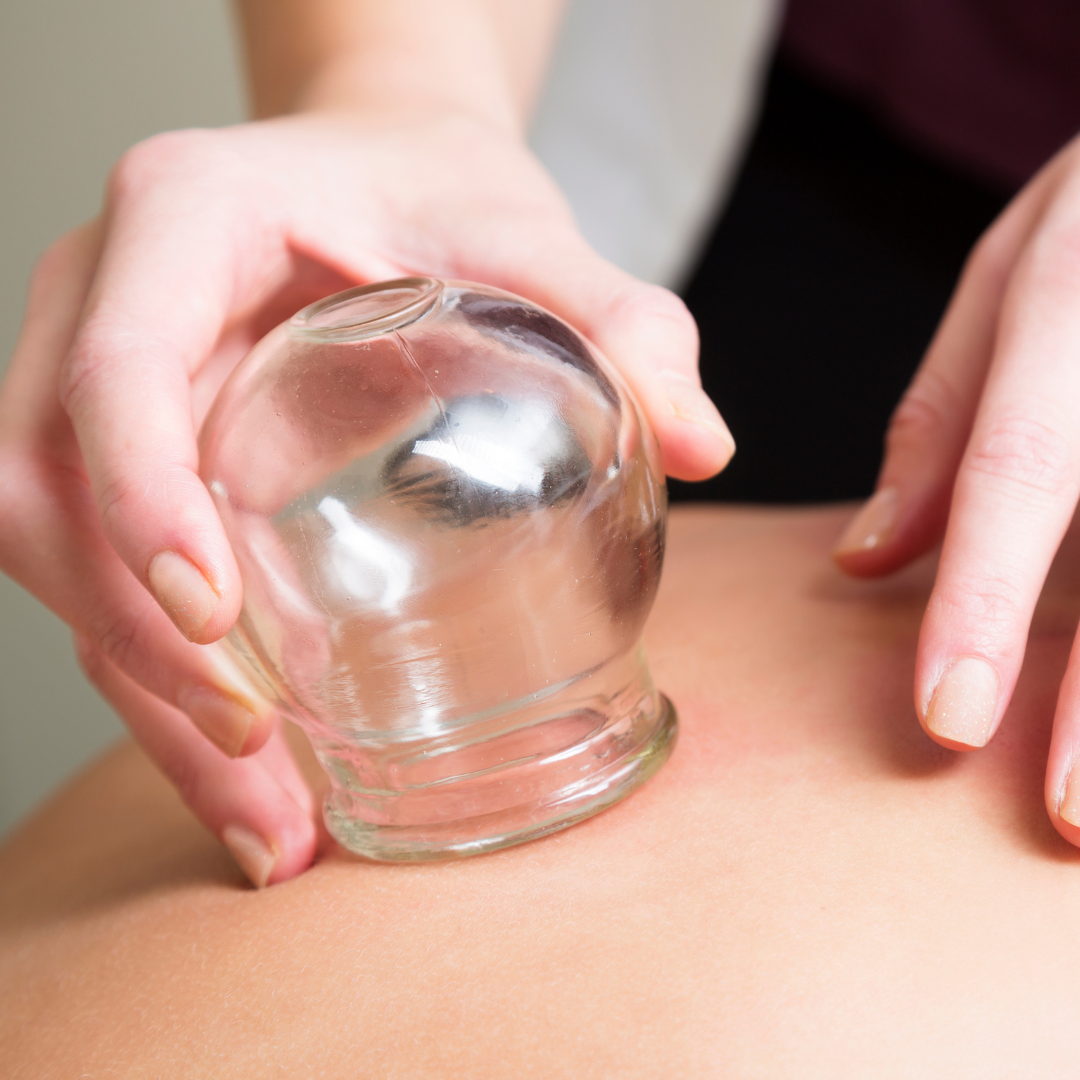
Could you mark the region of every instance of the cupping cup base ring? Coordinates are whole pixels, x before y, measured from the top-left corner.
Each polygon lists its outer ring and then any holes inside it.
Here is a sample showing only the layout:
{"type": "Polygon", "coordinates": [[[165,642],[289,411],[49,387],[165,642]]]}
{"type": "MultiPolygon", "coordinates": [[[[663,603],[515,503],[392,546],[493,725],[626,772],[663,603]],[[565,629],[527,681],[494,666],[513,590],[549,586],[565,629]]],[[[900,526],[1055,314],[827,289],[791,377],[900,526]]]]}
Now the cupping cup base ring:
{"type": "Polygon", "coordinates": [[[654,721],[643,740],[609,763],[589,774],[587,782],[545,794],[542,798],[476,817],[434,824],[404,826],[371,824],[336,806],[334,792],[327,796],[323,816],[331,836],[346,849],[366,859],[381,862],[431,862],[483,854],[537,839],[568,827],[604,811],[644,784],[669,758],[677,737],[677,712],[668,697],[658,693],[658,708],[654,721]]]}

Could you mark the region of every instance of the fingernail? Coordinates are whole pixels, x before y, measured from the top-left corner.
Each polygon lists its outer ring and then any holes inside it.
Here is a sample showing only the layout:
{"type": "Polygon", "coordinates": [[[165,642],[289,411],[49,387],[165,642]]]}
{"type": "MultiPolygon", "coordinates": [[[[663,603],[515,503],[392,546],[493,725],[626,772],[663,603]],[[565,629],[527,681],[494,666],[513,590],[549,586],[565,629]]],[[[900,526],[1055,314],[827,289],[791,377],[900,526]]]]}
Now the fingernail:
{"type": "Polygon", "coordinates": [[[150,587],[158,602],[182,633],[189,639],[194,639],[210,621],[219,602],[218,595],[199,569],[185,557],[173,551],[164,551],[157,554],[149,565],[148,576],[150,587]]]}
{"type": "Polygon", "coordinates": [[[187,687],[178,694],[177,704],[191,719],[201,732],[229,757],[237,757],[243,748],[256,714],[214,688],[203,686],[187,687]]]}
{"type": "Polygon", "coordinates": [[[1070,775],[1066,787],[1065,794],[1059,807],[1058,812],[1060,817],[1067,822],[1075,826],[1080,826],[1080,771],[1075,764],[1070,775]]]}
{"type": "Polygon", "coordinates": [[[663,384],[665,396],[669,407],[674,415],[680,419],[705,427],[721,438],[729,447],[729,458],[735,449],[735,442],[715,405],[693,379],[674,371],[660,371],[659,376],[663,384]]]}
{"type": "Polygon", "coordinates": [[[888,539],[895,525],[899,506],[899,491],[894,487],[886,487],[875,493],[861,508],[847,527],[834,549],[834,556],[872,550],[888,539]]]}
{"type": "Polygon", "coordinates": [[[989,740],[996,711],[999,688],[999,680],[995,667],[983,660],[969,657],[957,660],[944,672],[932,696],[926,711],[926,727],[941,738],[972,747],[983,747],[989,740]]]}
{"type": "Polygon", "coordinates": [[[257,888],[264,889],[277,862],[277,856],[272,848],[254,832],[246,827],[238,824],[226,826],[221,835],[222,840],[243,872],[257,888]]]}
{"type": "Polygon", "coordinates": [[[202,648],[202,655],[208,663],[207,673],[211,682],[218,690],[256,715],[261,716],[273,711],[274,707],[270,700],[274,695],[273,687],[264,682],[261,690],[251,681],[258,673],[251,669],[241,669],[230,648],[228,638],[224,640],[202,648]]]}

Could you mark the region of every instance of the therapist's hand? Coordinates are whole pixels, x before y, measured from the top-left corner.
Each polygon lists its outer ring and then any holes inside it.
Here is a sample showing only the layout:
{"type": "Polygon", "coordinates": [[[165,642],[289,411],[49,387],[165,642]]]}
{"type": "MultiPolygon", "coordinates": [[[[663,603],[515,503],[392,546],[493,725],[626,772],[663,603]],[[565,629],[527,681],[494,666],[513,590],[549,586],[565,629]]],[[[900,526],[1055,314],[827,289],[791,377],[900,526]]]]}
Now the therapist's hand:
{"type": "Polygon", "coordinates": [[[179,132],[157,137],[129,151],[113,172],[101,220],[65,237],[44,256],[34,276],[23,329],[0,401],[0,566],[74,627],[83,664],[202,821],[228,845],[254,882],[261,886],[302,872],[315,855],[316,831],[310,795],[284,745],[277,718],[213,643],[231,627],[242,603],[238,570],[208,493],[198,477],[196,430],[223,379],[259,336],[307,302],[352,284],[417,273],[477,280],[527,296],[565,318],[600,347],[636,391],[659,439],[667,472],[690,480],[710,475],[724,464],[733,446],[718,413],[698,387],[695,324],[673,294],[637,281],[603,261],[582,241],[562,197],[515,133],[463,111],[415,109],[406,114],[340,110],[304,113],[218,131],[179,132]]]}
{"type": "MultiPolygon", "coordinates": [[[[993,736],[1009,703],[1023,659],[1030,621],[1053,558],[1064,540],[1063,558],[1074,558],[1071,526],[1080,496],[1080,142],[1067,146],[1016,198],[973,250],[947,314],[912,384],[893,417],[877,491],[852,522],[835,552],[840,565],[851,574],[870,576],[890,572],[944,540],[936,583],[923,623],[917,658],[915,702],[924,729],[940,743],[956,749],[980,748],[993,736]]],[[[1080,650],[1075,643],[1059,696],[1046,783],[1046,804],[1059,833],[1080,845],[1080,650]]]]}

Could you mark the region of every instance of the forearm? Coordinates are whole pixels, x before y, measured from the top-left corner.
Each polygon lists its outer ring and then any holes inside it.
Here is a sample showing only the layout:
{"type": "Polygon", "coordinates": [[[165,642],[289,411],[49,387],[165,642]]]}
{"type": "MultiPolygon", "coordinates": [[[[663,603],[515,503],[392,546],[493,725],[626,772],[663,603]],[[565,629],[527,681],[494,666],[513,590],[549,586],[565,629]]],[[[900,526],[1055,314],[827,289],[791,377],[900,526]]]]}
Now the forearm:
{"type": "Polygon", "coordinates": [[[517,132],[522,130],[540,85],[564,0],[260,0],[236,0],[246,56],[252,110],[259,118],[310,108],[355,108],[398,111],[456,108],[517,132]]]}

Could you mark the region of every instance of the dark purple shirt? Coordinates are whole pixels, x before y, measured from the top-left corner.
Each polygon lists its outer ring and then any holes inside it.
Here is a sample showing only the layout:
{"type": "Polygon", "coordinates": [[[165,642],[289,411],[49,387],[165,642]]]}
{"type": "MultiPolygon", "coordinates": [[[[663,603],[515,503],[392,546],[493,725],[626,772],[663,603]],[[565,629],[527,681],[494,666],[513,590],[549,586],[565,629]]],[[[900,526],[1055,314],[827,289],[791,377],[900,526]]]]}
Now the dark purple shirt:
{"type": "Polygon", "coordinates": [[[1080,0],[789,0],[781,47],[801,67],[859,99],[900,132],[939,157],[999,185],[1019,186],[1080,129],[1080,0]]]}

